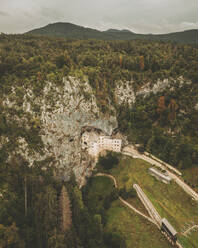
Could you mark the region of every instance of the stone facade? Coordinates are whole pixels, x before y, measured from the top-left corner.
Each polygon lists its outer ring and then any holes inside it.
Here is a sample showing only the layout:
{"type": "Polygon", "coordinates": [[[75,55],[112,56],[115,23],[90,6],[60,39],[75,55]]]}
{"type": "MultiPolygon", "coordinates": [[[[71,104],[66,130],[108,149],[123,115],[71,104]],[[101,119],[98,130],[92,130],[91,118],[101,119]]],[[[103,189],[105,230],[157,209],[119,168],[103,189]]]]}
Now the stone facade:
{"type": "Polygon", "coordinates": [[[89,155],[96,157],[97,157],[100,152],[104,150],[108,150],[112,151],[119,152],[121,151],[122,141],[121,139],[114,139],[109,136],[100,136],[92,132],[91,133],[87,132],[84,132],[82,136],[82,149],[87,149],[89,155]]]}

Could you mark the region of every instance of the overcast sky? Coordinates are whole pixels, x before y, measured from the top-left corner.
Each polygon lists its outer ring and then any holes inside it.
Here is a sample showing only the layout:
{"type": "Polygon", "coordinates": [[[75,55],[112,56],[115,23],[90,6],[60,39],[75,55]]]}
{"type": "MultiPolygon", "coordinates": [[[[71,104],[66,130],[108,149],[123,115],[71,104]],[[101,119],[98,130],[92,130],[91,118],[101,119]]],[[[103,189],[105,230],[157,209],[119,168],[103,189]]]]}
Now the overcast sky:
{"type": "Polygon", "coordinates": [[[70,22],[76,24],[101,30],[106,30],[110,28],[125,29],[140,33],[163,33],[186,30],[189,29],[198,29],[198,0],[0,0],[0,32],[9,33],[20,33],[52,23],[57,22],[70,22]]]}

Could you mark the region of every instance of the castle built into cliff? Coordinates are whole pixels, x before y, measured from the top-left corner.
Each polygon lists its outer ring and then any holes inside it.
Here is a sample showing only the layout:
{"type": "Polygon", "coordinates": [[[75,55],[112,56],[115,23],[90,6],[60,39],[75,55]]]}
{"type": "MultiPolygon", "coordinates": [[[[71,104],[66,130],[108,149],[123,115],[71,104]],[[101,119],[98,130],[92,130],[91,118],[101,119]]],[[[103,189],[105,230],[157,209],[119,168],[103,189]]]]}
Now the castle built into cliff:
{"type": "Polygon", "coordinates": [[[82,149],[87,149],[89,155],[96,157],[100,152],[104,150],[108,150],[116,152],[120,152],[121,151],[122,141],[121,139],[114,139],[109,136],[98,136],[97,134],[88,132],[84,132],[82,136],[82,149]]]}

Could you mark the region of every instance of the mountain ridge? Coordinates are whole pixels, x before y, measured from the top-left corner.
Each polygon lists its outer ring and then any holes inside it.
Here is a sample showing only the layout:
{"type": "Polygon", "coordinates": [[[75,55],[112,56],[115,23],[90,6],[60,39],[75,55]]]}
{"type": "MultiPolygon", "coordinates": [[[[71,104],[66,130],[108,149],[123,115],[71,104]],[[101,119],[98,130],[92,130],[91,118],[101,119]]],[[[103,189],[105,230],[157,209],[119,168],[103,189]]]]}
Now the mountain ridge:
{"type": "Polygon", "coordinates": [[[39,35],[59,37],[65,38],[88,39],[112,40],[133,40],[135,39],[146,40],[169,41],[181,43],[193,43],[198,44],[198,29],[194,29],[163,34],[142,34],[136,33],[126,29],[121,30],[115,29],[109,29],[105,31],[102,31],[95,29],[82,26],[67,22],[58,22],[56,23],[52,23],[47,25],[43,27],[34,29],[27,32],[25,34],[39,35]]]}

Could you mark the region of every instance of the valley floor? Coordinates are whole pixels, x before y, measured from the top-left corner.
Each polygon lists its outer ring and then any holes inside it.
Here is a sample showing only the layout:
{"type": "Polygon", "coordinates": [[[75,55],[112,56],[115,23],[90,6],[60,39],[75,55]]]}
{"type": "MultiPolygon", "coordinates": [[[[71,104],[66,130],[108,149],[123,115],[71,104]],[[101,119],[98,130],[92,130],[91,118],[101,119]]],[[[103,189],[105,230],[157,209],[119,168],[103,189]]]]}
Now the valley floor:
{"type": "Polygon", "coordinates": [[[107,214],[107,221],[106,230],[112,230],[114,229],[121,233],[124,238],[125,238],[126,242],[128,248],[134,247],[135,248],[146,248],[144,247],[151,248],[167,248],[171,247],[171,246],[163,235],[159,231],[156,226],[151,223],[128,208],[118,201],[115,201],[112,205],[107,214]]]}
{"type": "MultiPolygon", "coordinates": [[[[120,200],[116,200],[111,204],[110,208],[106,211],[105,216],[106,214],[105,221],[105,228],[104,226],[106,232],[110,232],[119,233],[123,237],[126,242],[126,247],[129,248],[133,247],[134,248],[171,248],[171,245],[166,239],[159,231],[156,226],[123,204],[120,200]]],[[[92,200],[92,208],[95,212],[100,211],[100,204],[105,196],[112,189],[113,183],[112,179],[105,176],[96,177],[92,178],[91,186],[89,184],[88,198],[92,200]],[[96,198],[100,198],[100,200],[96,206],[94,203],[96,198]]],[[[136,198],[136,199],[138,203],[138,198],[136,198]]],[[[109,248],[108,246],[104,248],[109,248]]]]}
{"type": "MultiPolygon", "coordinates": [[[[183,235],[186,229],[198,223],[198,204],[188,195],[173,181],[168,185],[157,180],[147,173],[148,169],[152,165],[140,159],[134,159],[128,156],[119,155],[119,165],[107,172],[116,178],[119,188],[125,187],[128,189],[132,188],[134,183],[139,184],[153,204],[161,216],[167,218],[169,221],[177,231],[179,240],[184,248],[194,248],[198,247],[198,230],[194,230],[186,236],[183,235]]],[[[137,224],[139,220],[141,223],[147,221],[138,219],[142,216],[137,216],[129,210],[124,207],[121,208],[120,203],[114,203],[108,213],[109,218],[108,219],[107,226],[108,228],[118,225],[119,230],[123,229],[123,233],[127,232],[130,236],[130,228],[124,227],[131,225],[138,230],[134,238],[136,241],[141,243],[147,232],[145,227],[141,229],[141,225],[137,224]],[[124,224],[125,220],[128,224],[124,224]],[[129,222],[131,217],[131,224],[129,222]],[[118,212],[118,214],[114,213],[118,212]]],[[[141,202],[136,198],[126,199],[129,202],[143,213],[148,214],[141,202]]],[[[150,238],[156,235],[153,234],[155,227],[158,238],[161,242],[160,233],[155,226],[150,223],[146,223],[146,226],[150,225],[154,227],[148,235],[150,238]]],[[[134,239],[128,237],[128,243],[134,239]]],[[[142,247],[139,243],[137,247],[142,247]]],[[[136,232],[132,228],[132,232],[136,232]]],[[[162,247],[166,247],[164,244],[162,247]]],[[[155,247],[160,247],[159,245],[155,247]]]]}

